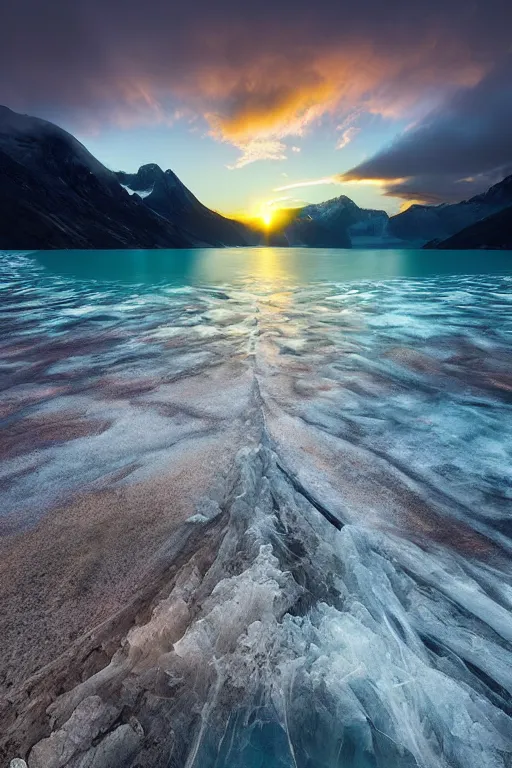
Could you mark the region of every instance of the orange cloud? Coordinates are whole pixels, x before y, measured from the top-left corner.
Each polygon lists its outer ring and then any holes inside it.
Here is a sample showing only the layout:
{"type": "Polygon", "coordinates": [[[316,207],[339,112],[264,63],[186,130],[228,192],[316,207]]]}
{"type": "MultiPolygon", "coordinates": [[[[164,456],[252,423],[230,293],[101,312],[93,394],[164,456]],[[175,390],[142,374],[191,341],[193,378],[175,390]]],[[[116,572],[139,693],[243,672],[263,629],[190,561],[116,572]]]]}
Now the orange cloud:
{"type": "Polygon", "coordinates": [[[352,43],[330,51],[312,45],[294,57],[283,55],[255,55],[233,66],[223,60],[194,68],[178,80],[171,75],[162,82],[138,75],[127,75],[113,83],[107,80],[94,88],[96,100],[108,104],[110,120],[122,128],[151,123],[171,124],[185,114],[189,121],[200,117],[206,121],[209,135],[216,140],[236,146],[240,154],[230,168],[237,169],[260,160],[284,161],[290,152],[301,151],[292,141],[303,136],[326,116],[348,115],[339,127],[343,131],[335,147],[342,150],[359,132],[353,122],[364,112],[397,118],[406,114],[423,98],[423,94],[441,81],[444,88],[473,83],[483,75],[483,65],[475,65],[452,51],[452,68],[447,76],[444,60],[437,65],[429,61],[430,47],[418,44],[405,57],[403,53],[378,52],[368,43],[352,43]]]}
{"type": "MultiPolygon", "coordinates": [[[[477,2],[468,10],[467,0],[406,6],[403,2],[374,0],[348,5],[335,0],[322,0],[314,7],[305,0],[241,5],[233,0],[199,1],[194,4],[131,0],[53,0],[50,13],[46,4],[27,0],[6,4],[4,27],[12,31],[0,49],[0,88],[3,100],[16,108],[48,106],[53,116],[71,113],[77,122],[110,120],[121,127],[150,122],[169,123],[180,113],[203,119],[212,138],[235,146],[241,154],[231,167],[238,168],[260,159],[283,160],[299,138],[328,116],[339,121],[358,112],[378,113],[390,117],[407,115],[425,101],[431,107],[448,89],[477,82],[509,43],[509,27],[498,20],[501,0],[488,0],[484,9],[477,2]]],[[[345,146],[356,133],[351,120],[343,126],[338,146],[345,146]]]]}
{"type": "MultiPolygon", "coordinates": [[[[204,114],[210,126],[210,133],[215,139],[230,143],[242,153],[232,168],[238,168],[260,159],[282,160],[287,158],[287,140],[302,136],[326,115],[349,113],[349,124],[363,111],[394,117],[403,116],[420,100],[425,91],[442,81],[445,88],[474,83],[483,75],[485,69],[452,52],[453,67],[447,77],[444,60],[438,67],[430,61],[431,47],[418,44],[404,59],[403,53],[379,53],[368,44],[360,43],[331,51],[311,49],[303,56],[291,62],[285,56],[261,57],[235,72],[228,68],[200,73],[194,83],[194,100],[209,103],[204,114]],[[353,104],[360,104],[354,115],[353,104]]],[[[353,139],[358,131],[357,127],[347,124],[337,145],[340,150],[353,139]]]]}

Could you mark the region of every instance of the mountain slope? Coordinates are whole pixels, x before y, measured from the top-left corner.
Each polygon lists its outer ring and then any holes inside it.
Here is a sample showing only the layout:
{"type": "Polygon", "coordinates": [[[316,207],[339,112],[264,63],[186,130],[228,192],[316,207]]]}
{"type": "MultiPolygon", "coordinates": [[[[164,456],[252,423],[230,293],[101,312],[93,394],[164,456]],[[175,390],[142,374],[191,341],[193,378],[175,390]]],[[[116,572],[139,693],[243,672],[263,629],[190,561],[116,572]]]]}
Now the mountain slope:
{"type": "Polygon", "coordinates": [[[457,232],[507,207],[512,205],[512,176],[508,176],[500,182],[494,185],[486,192],[456,204],[443,204],[435,206],[419,205],[413,205],[405,211],[390,218],[388,230],[391,234],[404,240],[420,242],[435,239],[442,240],[452,236],[457,232]]]}
{"type": "Polygon", "coordinates": [[[462,230],[451,237],[440,241],[430,241],[424,248],[449,249],[497,249],[512,250],[512,205],[462,230]]]}
{"type": "Polygon", "coordinates": [[[119,181],[128,192],[140,195],[145,205],[174,224],[196,241],[218,246],[235,246],[256,244],[257,238],[252,231],[241,223],[226,218],[204,206],[187,188],[171,170],[163,171],[157,164],[149,164],[140,167],[137,173],[133,174],[118,171],[116,175],[119,181]]]}
{"type": "Polygon", "coordinates": [[[53,124],[40,119],[18,114],[5,107],[0,107],[0,249],[100,248],[134,248],[187,247],[193,242],[170,223],[147,208],[140,200],[132,198],[119,184],[116,176],[95,159],[73,136],[53,124]]]}
{"type": "Polygon", "coordinates": [[[352,237],[374,236],[378,233],[382,234],[387,225],[388,217],[384,211],[367,210],[359,208],[350,198],[343,195],[318,204],[312,204],[302,208],[294,219],[288,225],[284,231],[290,245],[350,248],[352,244],[352,237]]]}

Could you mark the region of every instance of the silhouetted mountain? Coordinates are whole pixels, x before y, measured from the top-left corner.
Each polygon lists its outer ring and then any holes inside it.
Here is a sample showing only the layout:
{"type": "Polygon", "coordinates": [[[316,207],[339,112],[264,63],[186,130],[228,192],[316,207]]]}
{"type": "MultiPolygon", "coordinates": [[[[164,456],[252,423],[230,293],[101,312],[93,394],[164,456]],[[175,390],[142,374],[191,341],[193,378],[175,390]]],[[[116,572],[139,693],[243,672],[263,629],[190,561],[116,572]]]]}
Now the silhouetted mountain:
{"type": "Polygon", "coordinates": [[[197,199],[171,170],[163,171],[157,164],[149,164],[140,167],[137,173],[133,174],[118,171],[116,175],[121,184],[131,193],[138,193],[148,207],[174,224],[196,241],[209,245],[224,246],[235,246],[256,244],[258,238],[253,231],[241,223],[227,218],[207,208],[197,199]]]}
{"type": "Polygon", "coordinates": [[[194,243],[168,221],[154,213],[138,198],[131,197],[119,184],[117,177],[92,156],[81,143],[68,133],[53,124],[40,119],[18,114],[5,107],[0,108],[0,249],[96,248],[138,248],[185,247],[194,243]]]}
{"type": "Polygon", "coordinates": [[[413,205],[406,211],[391,218],[383,211],[362,209],[345,195],[290,212],[285,225],[265,235],[239,222],[226,218],[204,206],[183,184],[171,170],[164,171],[156,164],[143,165],[135,174],[110,171],[91,155],[81,143],[67,132],[47,121],[16,113],[5,107],[0,107],[0,248],[31,249],[58,248],[151,248],[209,246],[240,246],[267,243],[278,245],[349,248],[353,245],[380,247],[429,241],[428,247],[461,248],[509,248],[510,211],[512,207],[512,175],[495,185],[486,192],[460,203],[433,206],[413,205]]]}
{"type": "Polygon", "coordinates": [[[463,229],[451,237],[441,241],[435,240],[428,243],[424,248],[447,249],[497,249],[512,250],[512,206],[508,207],[482,220],[463,229]]]}
{"type": "Polygon", "coordinates": [[[301,209],[293,220],[289,223],[284,231],[290,244],[307,246],[352,248],[352,237],[382,237],[388,222],[388,214],[382,211],[360,209],[350,198],[343,195],[318,204],[311,204],[301,209]]]}
{"type": "Polygon", "coordinates": [[[494,185],[486,192],[456,204],[443,204],[435,206],[419,205],[413,205],[404,212],[390,218],[388,228],[390,234],[407,241],[413,241],[419,243],[435,239],[443,240],[453,235],[463,229],[507,207],[512,205],[512,175],[494,185]]]}

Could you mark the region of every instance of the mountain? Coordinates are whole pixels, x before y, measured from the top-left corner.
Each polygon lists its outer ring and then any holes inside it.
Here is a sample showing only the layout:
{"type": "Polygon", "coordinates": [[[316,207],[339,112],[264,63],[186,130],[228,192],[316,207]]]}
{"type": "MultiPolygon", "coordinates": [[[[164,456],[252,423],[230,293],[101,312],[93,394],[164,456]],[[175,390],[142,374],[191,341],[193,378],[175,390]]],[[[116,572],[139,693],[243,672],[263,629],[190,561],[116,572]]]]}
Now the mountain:
{"type": "Polygon", "coordinates": [[[368,210],[360,208],[349,198],[343,195],[318,204],[309,205],[299,210],[281,232],[291,246],[337,247],[341,248],[360,247],[409,247],[413,243],[418,246],[435,247],[465,248],[474,247],[506,248],[509,242],[510,212],[512,205],[512,174],[491,187],[486,192],[456,204],[442,204],[435,206],[413,205],[404,212],[391,217],[383,210],[368,210]],[[466,246],[466,242],[475,244],[466,246]]]}
{"type": "Polygon", "coordinates": [[[440,241],[434,240],[428,243],[424,248],[449,249],[497,249],[512,250],[512,205],[502,210],[489,216],[462,230],[449,238],[440,241]]]}
{"type": "Polygon", "coordinates": [[[418,205],[412,205],[406,211],[390,218],[388,228],[389,234],[406,241],[412,241],[420,244],[433,239],[445,240],[461,230],[507,207],[512,205],[512,176],[509,176],[500,182],[492,186],[488,191],[456,204],[441,204],[436,206],[418,205]]]}
{"type": "Polygon", "coordinates": [[[164,171],[156,164],[143,165],[136,173],[112,172],[103,165],[73,136],[50,122],[20,114],[0,105],[0,249],[105,248],[168,248],[218,246],[243,246],[260,244],[339,248],[403,246],[413,244],[444,248],[509,247],[510,215],[512,208],[512,175],[482,193],[459,203],[433,206],[413,205],[402,213],[390,218],[384,210],[364,210],[344,195],[288,213],[281,226],[264,235],[256,229],[222,216],[203,205],[171,170],[164,171]]]}
{"type": "Polygon", "coordinates": [[[120,186],[116,176],[92,156],[78,140],[57,126],[40,119],[18,114],[5,107],[0,108],[0,249],[100,248],[149,248],[190,246],[191,241],[173,225],[146,207],[140,199],[133,198],[120,186]]]}
{"type": "Polygon", "coordinates": [[[318,204],[312,204],[302,208],[283,231],[290,245],[349,248],[353,246],[352,239],[369,237],[374,238],[382,237],[388,222],[388,215],[384,211],[360,209],[350,198],[343,195],[318,204]]]}
{"type": "Polygon", "coordinates": [[[204,246],[245,245],[256,243],[259,237],[243,224],[227,219],[203,206],[169,169],[164,173],[157,165],[143,166],[137,174],[117,174],[107,169],[73,136],[50,122],[14,112],[6,107],[0,107],[0,249],[107,248],[174,248],[204,246]]]}
{"type": "Polygon", "coordinates": [[[172,170],[163,171],[157,164],[149,164],[140,167],[137,173],[131,174],[120,171],[115,174],[122,186],[131,194],[137,193],[143,200],[146,206],[171,222],[188,236],[203,244],[219,246],[235,246],[256,244],[258,239],[254,232],[241,223],[227,218],[207,208],[189,191],[172,170]]]}

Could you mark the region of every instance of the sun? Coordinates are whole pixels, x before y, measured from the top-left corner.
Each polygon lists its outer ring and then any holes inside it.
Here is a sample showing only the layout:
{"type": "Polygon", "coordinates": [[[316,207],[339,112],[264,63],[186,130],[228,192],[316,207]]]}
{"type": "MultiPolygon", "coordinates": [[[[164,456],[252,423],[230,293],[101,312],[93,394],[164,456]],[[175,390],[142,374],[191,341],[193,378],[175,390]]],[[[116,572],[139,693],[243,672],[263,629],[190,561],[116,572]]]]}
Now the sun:
{"type": "Polygon", "coordinates": [[[268,228],[271,226],[273,218],[273,212],[272,210],[267,208],[261,214],[261,218],[265,227],[268,228]]]}

